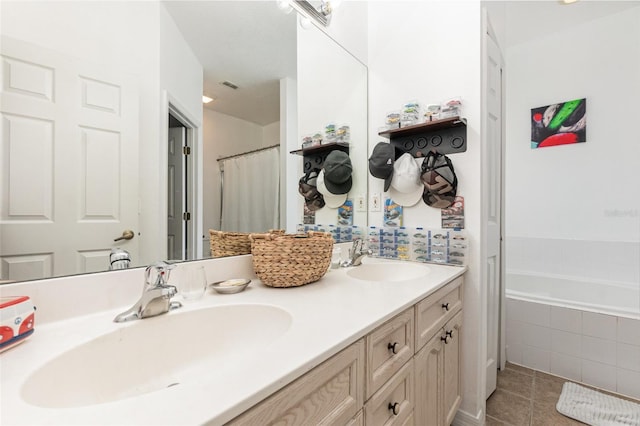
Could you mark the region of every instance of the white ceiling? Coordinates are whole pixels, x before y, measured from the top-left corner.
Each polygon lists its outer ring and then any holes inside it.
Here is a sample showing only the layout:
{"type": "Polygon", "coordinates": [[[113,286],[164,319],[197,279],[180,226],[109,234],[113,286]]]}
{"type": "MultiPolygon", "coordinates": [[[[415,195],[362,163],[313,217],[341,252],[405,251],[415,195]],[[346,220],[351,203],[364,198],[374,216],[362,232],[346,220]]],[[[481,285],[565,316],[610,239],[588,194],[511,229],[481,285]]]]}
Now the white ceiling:
{"type": "Polygon", "coordinates": [[[277,6],[276,1],[228,1],[212,0],[187,1],[178,0],[162,2],[204,68],[204,94],[216,99],[204,107],[229,115],[253,122],[263,126],[279,120],[279,80],[284,77],[296,78],[296,13],[285,14],[277,6]],[[234,90],[218,83],[227,80],[240,87],[234,90]]]}
{"type": "Polygon", "coordinates": [[[618,13],[630,8],[640,6],[640,1],[588,0],[582,0],[572,4],[564,4],[558,0],[544,1],[514,1],[496,2],[505,4],[506,38],[507,47],[519,44],[557,32],[563,31],[565,28],[579,25],[611,14],[618,13]]]}
{"type": "MultiPolygon", "coordinates": [[[[204,94],[217,99],[204,107],[264,126],[279,120],[279,80],[284,77],[296,78],[296,13],[285,14],[277,6],[276,1],[202,0],[167,0],[162,2],[204,68],[204,94]],[[226,80],[238,85],[240,89],[234,90],[218,84],[226,80]]],[[[640,5],[640,1],[584,0],[565,6],[559,0],[545,1],[505,1],[489,2],[504,5],[506,45],[512,46],[610,14],[617,13],[640,5]]]]}

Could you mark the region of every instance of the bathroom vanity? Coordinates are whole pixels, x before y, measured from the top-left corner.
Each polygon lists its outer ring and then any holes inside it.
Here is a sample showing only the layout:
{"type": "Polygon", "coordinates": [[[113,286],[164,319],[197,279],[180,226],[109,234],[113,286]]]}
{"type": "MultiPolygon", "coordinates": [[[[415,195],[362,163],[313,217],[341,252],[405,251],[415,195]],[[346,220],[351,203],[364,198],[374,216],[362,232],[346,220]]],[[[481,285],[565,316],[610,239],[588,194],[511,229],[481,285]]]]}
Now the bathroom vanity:
{"type": "Polygon", "coordinates": [[[303,376],[230,422],[231,425],[281,424],[286,425],[321,424],[375,425],[447,425],[451,423],[460,403],[460,345],[459,334],[462,323],[462,276],[447,283],[438,290],[385,323],[303,376]]]}
{"type": "MultiPolygon", "coordinates": [[[[256,280],[242,293],[225,295],[209,291],[198,301],[183,301],[184,307],[159,316],[125,323],[113,323],[113,318],[139,296],[141,271],[122,271],[119,279],[101,283],[101,295],[111,295],[112,302],[95,313],[77,312],[70,316],[55,316],[49,304],[58,292],[77,290],[74,307],[81,301],[92,284],[74,276],[60,281],[58,290],[47,287],[47,296],[36,282],[1,286],[2,295],[30,292],[36,306],[41,305],[43,324],[36,323],[34,335],[25,343],[2,354],[1,424],[263,424],[274,421],[284,424],[450,424],[460,403],[460,337],[462,306],[463,267],[368,259],[359,267],[331,270],[319,281],[302,287],[282,289],[266,287],[256,280]],[[366,273],[365,268],[381,268],[380,263],[403,279],[392,281],[366,273]],[[356,275],[354,268],[364,268],[356,275]]],[[[250,269],[250,255],[228,259],[202,261],[210,281],[250,269]]]]}

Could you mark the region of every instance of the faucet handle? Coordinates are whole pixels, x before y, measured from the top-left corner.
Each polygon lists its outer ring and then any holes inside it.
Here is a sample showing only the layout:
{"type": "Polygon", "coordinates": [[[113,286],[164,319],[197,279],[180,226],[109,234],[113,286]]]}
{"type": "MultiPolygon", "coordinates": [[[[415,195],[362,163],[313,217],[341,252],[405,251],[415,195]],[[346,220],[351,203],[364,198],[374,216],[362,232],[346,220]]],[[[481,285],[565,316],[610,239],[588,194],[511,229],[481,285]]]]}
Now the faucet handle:
{"type": "Polygon", "coordinates": [[[177,266],[163,261],[159,261],[145,268],[145,285],[154,287],[165,286],[169,278],[170,271],[177,266]],[[153,284],[150,279],[152,270],[155,271],[157,275],[153,284]]]}
{"type": "Polygon", "coordinates": [[[352,257],[361,251],[362,249],[363,240],[361,238],[357,238],[353,240],[352,245],[350,252],[350,256],[352,257]]]}

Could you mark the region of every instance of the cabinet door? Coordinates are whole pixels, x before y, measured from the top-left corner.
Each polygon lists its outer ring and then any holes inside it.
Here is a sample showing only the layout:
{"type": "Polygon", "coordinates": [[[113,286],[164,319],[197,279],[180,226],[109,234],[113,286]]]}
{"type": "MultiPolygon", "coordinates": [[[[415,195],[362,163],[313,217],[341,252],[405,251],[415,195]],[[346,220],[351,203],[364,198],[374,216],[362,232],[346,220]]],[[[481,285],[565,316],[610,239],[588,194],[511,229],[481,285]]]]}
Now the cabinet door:
{"type": "Polygon", "coordinates": [[[366,393],[366,399],[370,397],[414,355],[414,329],[413,325],[414,309],[410,308],[382,325],[366,336],[367,370],[365,387],[366,393]]]}
{"type": "Polygon", "coordinates": [[[461,377],[460,373],[461,363],[461,350],[460,352],[461,340],[462,312],[460,312],[446,324],[444,328],[445,335],[447,338],[444,348],[444,408],[446,416],[446,424],[449,425],[453,420],[461,402],[461,377]]]}
{"type": "Polygon", "coordinates": [[[364,342],[360,340],[323,363],[303,376],[230,422],[229,425],[271,425],[288,426],[348,424],[363,406],[364,342]]]}
{"type": "Polygon", "coordinates": [[[381,425],[388,426],[408,425],[413,424],[414,392],[414,383],[413,379],[414,367],[413,359],[411,359],[387,382],[369,399],[365,405],[365,424],[368,426],[377,426],[381,425]]]}
{"type": "Polygon", "coordinates": [[[443,402],[444,372],[444,344],[441,338],[441,334],[437,334],[415,355],[415,378],[416,400],[414,412],[416,424],[434,426],[444,424],[443,402]]]}
{"type": "Polygon", "coordinates": [[[364,426],[364,415],[363,410],[360,410],[355,417],[348,422],[345,426],[364,426]]]}

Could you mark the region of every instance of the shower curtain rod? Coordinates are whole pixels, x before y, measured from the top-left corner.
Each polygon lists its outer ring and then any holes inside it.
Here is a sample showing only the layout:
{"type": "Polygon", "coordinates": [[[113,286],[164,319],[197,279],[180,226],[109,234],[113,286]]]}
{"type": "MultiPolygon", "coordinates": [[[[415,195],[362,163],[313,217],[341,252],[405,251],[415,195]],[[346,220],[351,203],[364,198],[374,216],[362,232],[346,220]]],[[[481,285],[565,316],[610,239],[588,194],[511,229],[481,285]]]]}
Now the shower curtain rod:
{"type": "Polygon", "coordinates": [[[254,153],[259,152],[270,149],[280,147],[280,145],[278,144],[274,144],[276,145],[273,145],[257,149],[248,151],[243,153],[236,154],[218,158],[217,161],[220,161],[237,157],[254,153]]]}

